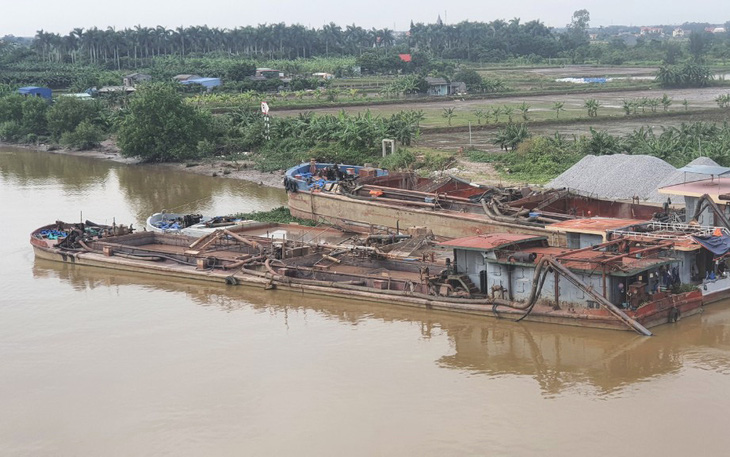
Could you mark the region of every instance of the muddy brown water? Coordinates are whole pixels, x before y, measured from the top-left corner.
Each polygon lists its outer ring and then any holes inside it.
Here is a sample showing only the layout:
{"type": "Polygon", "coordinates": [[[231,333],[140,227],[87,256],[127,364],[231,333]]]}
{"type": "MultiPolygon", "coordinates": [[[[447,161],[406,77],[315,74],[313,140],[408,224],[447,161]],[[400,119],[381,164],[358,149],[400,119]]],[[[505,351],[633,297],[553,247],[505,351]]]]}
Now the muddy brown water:
{"type": "Polygon", "coordinates": [[[32,229],[57,219],[76,220],[80,214],[92,220],[142,223],[146,215],[163,207],[212,214],[270,208],[284,203],[284,192],[235,181],[44,153],[4,149],[0,151],[0,204],[5,221],[0,252],[0,449],[3,456],[254,455],[442,456],[461,455],[724,455],[730,446],[726,423],[730,398],[730,303],[711,306],[702,314],[656,329],[656,337],[646,338],[627,333],[503,321],[355,302],[243,287],[214,286],[35,260],[27,238],[32,229]]]}

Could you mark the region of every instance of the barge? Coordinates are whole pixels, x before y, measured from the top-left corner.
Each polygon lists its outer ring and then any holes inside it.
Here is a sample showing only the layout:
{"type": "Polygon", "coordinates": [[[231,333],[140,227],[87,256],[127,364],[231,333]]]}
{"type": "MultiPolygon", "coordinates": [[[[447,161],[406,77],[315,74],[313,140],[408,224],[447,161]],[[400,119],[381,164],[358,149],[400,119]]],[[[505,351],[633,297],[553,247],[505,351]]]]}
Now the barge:
{"type": "MultiPolygon", "coordinates": [[[[395,255],[400,249],[380,245],[385,242],[398,242],[401,238],[373,235],[347,243],[247,235],[222,228],[198,238],[154,232],[127,233],[117,230],[88,232],[84,225],[58,222],[34,231],[29,238],[36,256],[45,259],[87,266],[139,272],[188,280],[296,291],[312,295],[342,297],[389,305],[399,305],[484,316],[598,328],[632,330],[644,335],[651,335],[649,328],[700,312],[710,297],[702,294],[710,283],[720,295],[730,288],[724,275],[724,256],[700,254],[704,260],[711,259],[715,282],[691,279],[690,257],[677,256],[677,246],[684,242],[688,251],[701,253],[705,247],[693,238],[697,233],[671,236],[656,230],[652,232],[636,224],[612,232],[607,241],[580,248],[550,245],[546,236],[531,234],[483,234],[446,241],[409,255],[395,255]]],[[[401,243],[413,242],[407,237],[401,243]]]]}
{"type": "Polygon", "coordinates": [[[553,246],[567,246],[567,241],[562,233],[548,228],[551,224],[562,221],[594,217],[627,218],[642,220],[668,220],[670,211],[669,207],[636,202],[603,200],[563,190],[537,191],[527,187],[511,188],[478,185],[453,177],[435,179],[419,177],[414,173],[391,173],[377,168],[310,162],[287,169],[285,180],[290,211],[293,216],[339,226],[347,230],[366,231],[373,229],[398,230],[403,227],[426,226],[436,235],[445,238],[453,238],[494,233],[517,233],[547,237],[553,246]]]}

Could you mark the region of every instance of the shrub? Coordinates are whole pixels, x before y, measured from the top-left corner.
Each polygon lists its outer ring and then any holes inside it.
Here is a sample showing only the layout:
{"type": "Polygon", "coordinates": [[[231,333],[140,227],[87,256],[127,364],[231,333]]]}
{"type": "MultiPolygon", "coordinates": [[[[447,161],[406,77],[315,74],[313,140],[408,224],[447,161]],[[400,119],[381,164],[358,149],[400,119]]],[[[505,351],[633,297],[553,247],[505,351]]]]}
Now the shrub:
{"type": "Polygon", "coordinates": [[[87,120],[83,120],[73,131],[67,131],[62,134],[60,138],[60,143],[65,146],[81,150],[85,150],[93,148],[99,145],[104,138],[104,134],[100,127],[87,120]]]}
{"type": "Polygon", "coordinates": [[[210,136],[212,121],[210,115],[184,103],[182,97],[171,84],[152,84],[143,87],[136,93],[129,106],[128,113],[121,122],[118,137],[118,142],[122,155],[129,157],[138,157],[145,161],[154,161],[159,162],[188,159],[199,155],[198,144],[210,136]]]}
{"type": "Polygon", "coordinates": [[[380,167],[390,170],[410,169],[416,161],[416,157],[412,152],[405,150],[401,150],[380,159],[379,164],[380,167]]]}
{"type": "Polygon", "coordinates": [[[101,123],[101,107],[97,101],[82,100],[72,97],[59,97],[52,107],[49,108],[47,114],[48,129],[53,138],[57,140],[65,133],[72,133],[82,122],[97,123],[101,123]]]}
{"type": "Polygon", "coordinates": [[[25,132],[21,126],[19,122],[11,120],[0,123],[0,139],[4,141],[11,142],[17,142],[24,136],[25,132]]]}

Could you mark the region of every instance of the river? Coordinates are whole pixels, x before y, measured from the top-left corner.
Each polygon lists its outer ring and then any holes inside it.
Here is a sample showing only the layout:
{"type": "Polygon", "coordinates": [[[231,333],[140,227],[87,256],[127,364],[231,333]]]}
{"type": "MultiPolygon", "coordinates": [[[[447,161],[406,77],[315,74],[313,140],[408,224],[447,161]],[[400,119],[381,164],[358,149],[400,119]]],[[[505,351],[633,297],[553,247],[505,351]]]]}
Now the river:
{"type": "Polygon", "coordinates": [[[0,454],[4,456],[262,456],[295,455],[299,456],[614,455],[725,455],[730,444],[726,421],[730,400],[730,304],[711,305],[703,314],[655,329],[656,336],[647,339],[631,333],[503,321],[338,300],[244,287],[201,284],[36,260],[27,239],[32,229],[59,219],[142,224],[146,216],[161,209],[219,214],[266,209],[285,204],[284,192],[239,181],[70,156],[0,148],[0,207],[6,219],[0,246],[0,454]]]}

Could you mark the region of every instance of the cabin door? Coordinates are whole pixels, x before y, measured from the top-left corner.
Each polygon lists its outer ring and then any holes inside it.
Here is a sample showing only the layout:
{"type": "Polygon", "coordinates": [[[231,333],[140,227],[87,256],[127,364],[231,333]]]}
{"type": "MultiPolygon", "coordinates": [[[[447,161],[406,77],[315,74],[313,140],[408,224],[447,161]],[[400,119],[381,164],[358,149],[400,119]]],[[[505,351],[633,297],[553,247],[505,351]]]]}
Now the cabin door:
{"type": "Polygon", "coordinates": [[[484,294],[488,294],[487,287],[488,289],[487,283],[488,285],[487,276],[487,270],[485,269],[479,272],[480,293],[484,294]]]}

